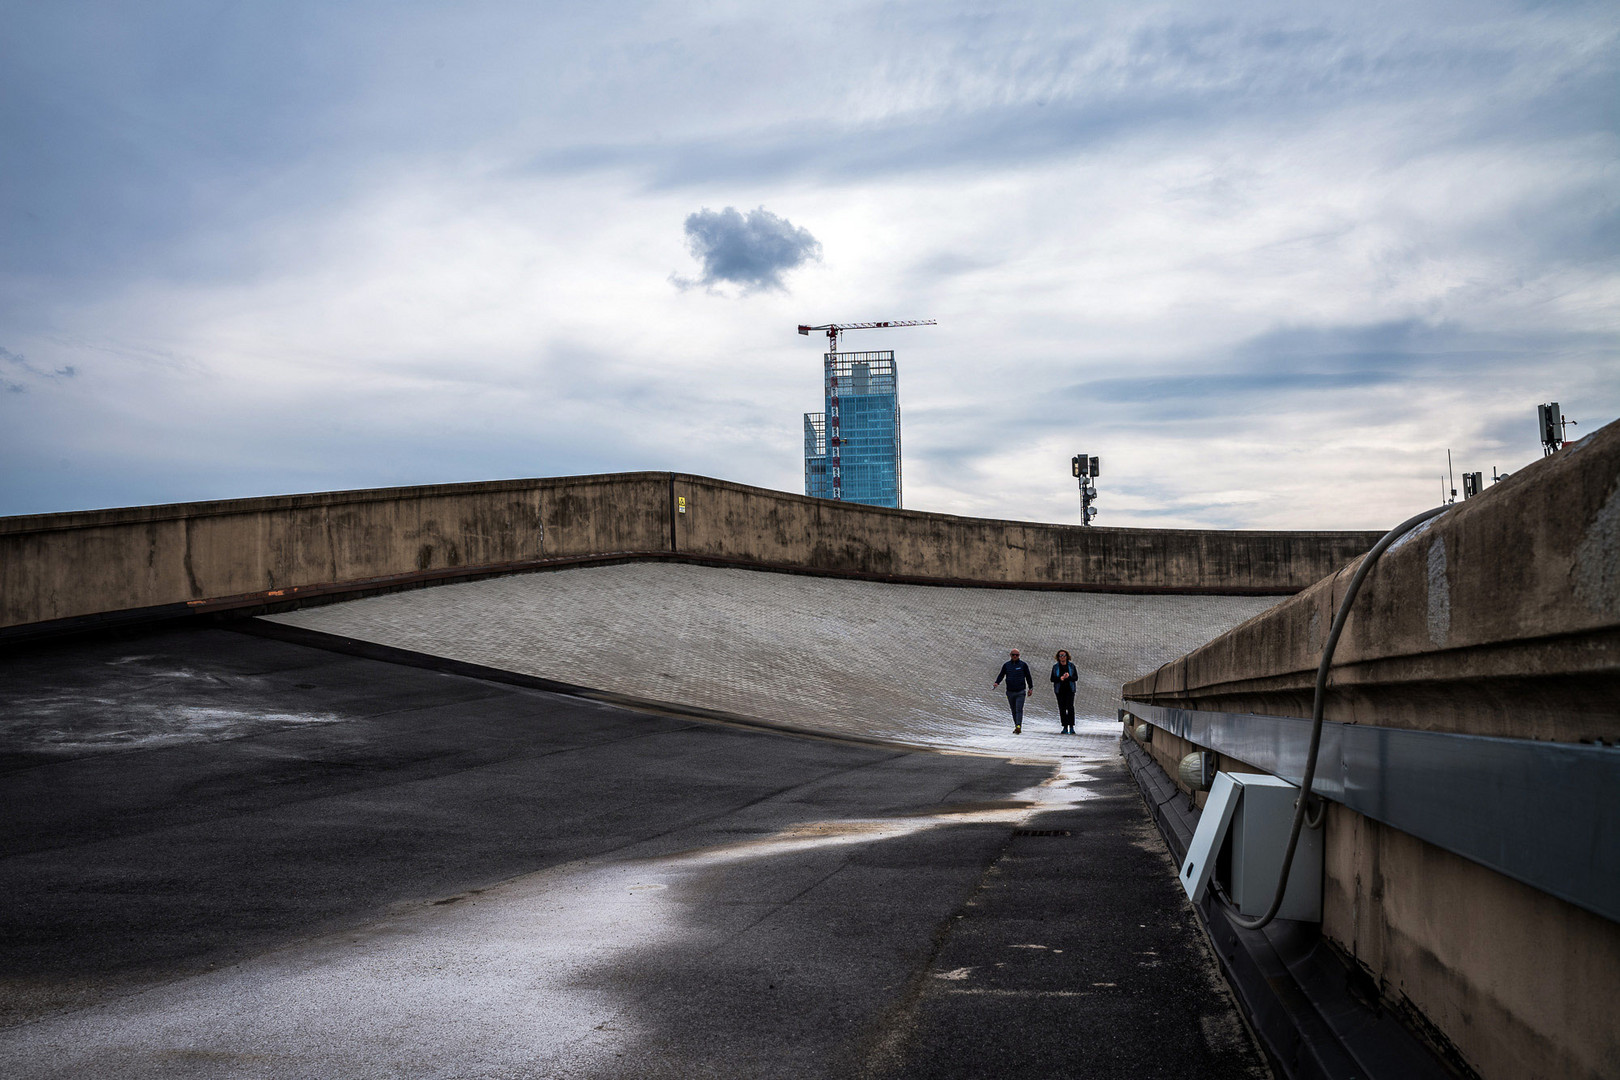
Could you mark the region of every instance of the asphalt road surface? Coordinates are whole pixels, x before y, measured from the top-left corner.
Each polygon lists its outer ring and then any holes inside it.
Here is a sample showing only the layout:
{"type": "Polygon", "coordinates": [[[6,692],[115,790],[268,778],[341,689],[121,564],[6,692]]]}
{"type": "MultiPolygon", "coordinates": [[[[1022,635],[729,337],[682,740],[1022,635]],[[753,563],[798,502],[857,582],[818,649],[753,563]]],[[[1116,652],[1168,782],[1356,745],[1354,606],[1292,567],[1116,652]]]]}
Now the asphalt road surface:
{"type": "Polygon", "coordinates": [[[1267,1073],[1224,987],[1134,787],[1114,754],[1081,739],[1042,760],[889,748],[696,722],[211,628],[95,641],[17,652],[0,661],[0,1069],[7,1077],[1253,1077],[1267,1073]]]}

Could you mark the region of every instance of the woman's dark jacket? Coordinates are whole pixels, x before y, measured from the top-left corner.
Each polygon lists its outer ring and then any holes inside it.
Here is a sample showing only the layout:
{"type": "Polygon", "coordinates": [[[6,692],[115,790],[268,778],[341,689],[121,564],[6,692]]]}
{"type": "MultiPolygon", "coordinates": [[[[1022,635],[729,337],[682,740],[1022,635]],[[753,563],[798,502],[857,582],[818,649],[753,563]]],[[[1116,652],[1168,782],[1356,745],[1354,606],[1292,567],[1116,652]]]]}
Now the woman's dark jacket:
{"type": "Polygon", "coordinates": [[[1050,677],[1056,693],[1060,695],[1073,694],[1078,676],[1077,667],[1070,661],[1066,666],[1066,670],[1070,677],[1067,682],[1060,682],[1060,677],[1064,673],[1065,665],[1054,663],[1050,677]]]}

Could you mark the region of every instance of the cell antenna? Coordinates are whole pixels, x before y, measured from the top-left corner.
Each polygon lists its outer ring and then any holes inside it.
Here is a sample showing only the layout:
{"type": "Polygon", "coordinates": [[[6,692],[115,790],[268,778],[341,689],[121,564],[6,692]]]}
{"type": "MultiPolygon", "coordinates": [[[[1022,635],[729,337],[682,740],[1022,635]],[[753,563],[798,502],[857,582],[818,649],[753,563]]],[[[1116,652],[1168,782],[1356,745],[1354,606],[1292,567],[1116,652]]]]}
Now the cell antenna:
{"type": "Polygon", "coordinates": [[[1566,443],[1567,426],[1576,425],[1577,421],[1567,419],[1561,412],[1559,402],[1538,405],[1538,424],[1544,456],[1552,455],[1566,443]]]}
{"type": "Polygon", "coordinates": [[[1071,457],[1071,473],[1078,481],[1081,504],[1081,524],[1088,527],[1098,512],[1092,504],[1098,497],[1094,479],[1099,477],[1099,457],[1085,454],[1078,454],[1071,457]]]}

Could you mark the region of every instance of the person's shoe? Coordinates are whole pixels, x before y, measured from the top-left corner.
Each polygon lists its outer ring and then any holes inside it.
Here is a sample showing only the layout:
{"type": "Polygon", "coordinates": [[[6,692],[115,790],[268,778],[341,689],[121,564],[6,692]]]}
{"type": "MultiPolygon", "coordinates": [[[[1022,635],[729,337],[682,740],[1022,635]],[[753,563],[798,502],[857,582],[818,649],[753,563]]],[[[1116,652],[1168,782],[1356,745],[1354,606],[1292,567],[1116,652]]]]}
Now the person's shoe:
{"type": "Polygon", "coordinates": [[[1021,734],[1021,725],[1019,726],[1015,726],[1014,731],[1015,734],[1021,734]]]}

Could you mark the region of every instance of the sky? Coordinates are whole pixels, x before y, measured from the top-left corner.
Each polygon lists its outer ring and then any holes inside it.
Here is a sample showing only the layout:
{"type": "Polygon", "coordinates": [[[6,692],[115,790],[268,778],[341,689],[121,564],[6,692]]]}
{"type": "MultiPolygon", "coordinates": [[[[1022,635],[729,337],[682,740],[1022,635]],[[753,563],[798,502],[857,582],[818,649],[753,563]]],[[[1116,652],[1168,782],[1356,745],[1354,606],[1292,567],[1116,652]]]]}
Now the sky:
{"type": "Polygon", "coordinates": [[[1620,5],[1539,3],[912,3],[144,3],[0,1],[0,515],[309,491],[654,469],[802,492],[802,413],[821,410],[821,336],[798,336],[798,324],[936,318],[938,325],[847,334],[845,347],[896,350],[907,508],[1024,520],[1077,521],[1072,454],[1100,457],[1098,526],[1377,529],[1441,500],[1444,470],[1512,472],[1540,456],[1535,406],[1557,400],[1581,436],[1620,416],[1620,5]]]}

